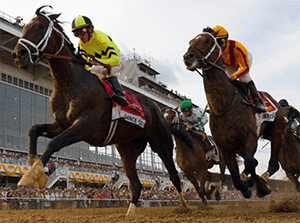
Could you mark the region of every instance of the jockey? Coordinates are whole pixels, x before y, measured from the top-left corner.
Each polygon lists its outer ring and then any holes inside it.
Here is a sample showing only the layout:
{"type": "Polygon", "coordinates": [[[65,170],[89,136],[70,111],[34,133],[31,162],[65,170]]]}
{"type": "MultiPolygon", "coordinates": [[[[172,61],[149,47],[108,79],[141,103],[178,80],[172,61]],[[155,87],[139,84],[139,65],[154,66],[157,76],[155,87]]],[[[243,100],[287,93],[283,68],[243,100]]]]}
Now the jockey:
{"type": "Polygon", "coordinates": [[[216,33],[216,39],[218,43],[222,50],[222,55],[225,67],[225,71],[231,82],[238,79],[242,82],[246,83],[246,84],[250,91],[251,96],[254,102],[254,107],[257,113],[262,113],[267,111],[259,95],[255,85],[249,73],[252,62],[252,55],[240,42],[233,40],[228,39],[229,35],[225,28],[218,25],[213,28],[208,27],[203,29],[203,32],[216,33]]]}
{"type": "Polygon", "coordinates": [[[288,110],[288,114],[287,117],[289,121],[294,128],[292,128],[294,132],[296,132],[299,136],[300,134],[300,113],[297,109],[290,105],[286,99],[281,99],[279,102],[280,106],[288,110]]]}
{"type": "Polygon", "coordinates": [[[193,108],[192,102],[189,100],[183,100],[180,107],[183,115],[181,115],[181,119],[183,123],[186,130],[194,132],[199,135],[201,136],[201,141],[204,142],[205,146],[205,153],[215,147],[214,146],[214,145],[206,135],[204,126],[208,123],[208,117],[207,115],[202,108],[193,108]]]}
{"type": "Polygon", "coordinates": [[[123,55],[120,50],[115,43],[109,36],[102,32],[98,30],[94,30],[94,26],[89,18],[85,16],[78,16],[73,20],[72,25],[72,31],[76,37],[80,38],[79,43],[79,50],[83,57],[85,59],[94,66],[90,69],[89,65],[85,65],[85,69],[89,70],[92,72],[104,74],[109,73],[109,75],[105,75],[107,79],[110,83],[112,87],[113,92],[112,99],[120,105],[124,106],[128,105],[123,89],[114,73],[120,71],[124,68],[125,64],[125,60],[123,55]],[[107,71],[111,69],[112,72],[108,72],[107,71]]]}

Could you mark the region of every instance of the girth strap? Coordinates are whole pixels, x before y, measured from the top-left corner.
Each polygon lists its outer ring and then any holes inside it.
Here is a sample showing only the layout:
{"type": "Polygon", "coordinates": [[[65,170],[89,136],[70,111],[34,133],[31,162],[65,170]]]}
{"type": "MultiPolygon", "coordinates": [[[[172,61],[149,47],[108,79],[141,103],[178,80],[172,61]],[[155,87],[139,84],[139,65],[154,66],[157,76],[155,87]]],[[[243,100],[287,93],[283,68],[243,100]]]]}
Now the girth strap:
{"type": "Polygon", "coordinates": [[[115,134],[118,123],[118,120],[113,120],[112,122],[111,120],[109,131],[105,140],[103,144],[104,146],[108,144],[109,144],[109,143],[112,139],[115,134]]]}

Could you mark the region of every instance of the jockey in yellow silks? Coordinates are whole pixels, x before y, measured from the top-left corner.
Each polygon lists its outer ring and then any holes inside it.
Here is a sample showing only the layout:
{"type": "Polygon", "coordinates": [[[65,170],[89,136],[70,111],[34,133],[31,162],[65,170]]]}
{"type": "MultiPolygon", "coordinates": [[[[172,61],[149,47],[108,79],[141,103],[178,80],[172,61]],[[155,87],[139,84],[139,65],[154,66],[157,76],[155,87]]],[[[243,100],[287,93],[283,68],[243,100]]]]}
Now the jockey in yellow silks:
{"type": "Polygon", "coordinates": [[[259,113],[266,112],[266,109],[262,102],[255,85],[252,79],[249,74],[252,63],[252,55],[240,42],[233,40],[228,39],[229,36],[227,30],[221,26],[218,25],[211,29],[208,27],[202,30],[205,32],[215,33],[217,41],[222,50],[222,56],[224,63],[225,67],[225,71],[231,81],[237,80],[238,79],[242,82],[246,83],[255,104],[255,110],[259,113]]]}
{"type": "MultiPolygon", "coordinates": [[[[72,25],[72,31],[76,37],[80,38],[79,43],[79,49],[82,56],[85,59],[91,64],[94,65],[91,69],[91,72],[105,74],[108,69],[112,71],[111,74],[106,76],[106,80],[107,79],[111,85],[114,92],[111,98],[119,104],[123,106],[128,105],[123,89],[114,73],[119,72],[124,68],[126,62],[125,57],[121,54],[120,50],[112,39],[106,34],[98,30],[94,30],[93,24],[89,18],[85,16],[78,16],[73,20],[72,25]]],[[[85,64],[85,69],[90,70],[89,66],[85,64]]]]}

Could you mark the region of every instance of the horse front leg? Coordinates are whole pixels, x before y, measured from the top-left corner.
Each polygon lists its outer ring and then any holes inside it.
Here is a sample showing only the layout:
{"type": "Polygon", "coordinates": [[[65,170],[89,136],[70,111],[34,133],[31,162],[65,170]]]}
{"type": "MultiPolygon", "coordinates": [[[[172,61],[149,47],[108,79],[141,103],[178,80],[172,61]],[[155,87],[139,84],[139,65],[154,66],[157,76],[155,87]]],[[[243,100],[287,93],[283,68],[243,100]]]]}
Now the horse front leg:
{"type": "MultiPolygon", "coordinates": [[[[21,179],[18,183],[19,186],[32,186],[36,183],[39,188],[41,189],[45,187],[47,181],[47,177],[44,171],[44,167],[54,152],[58,151],[62,148],[69,145],[76,143],[83,140],[88,132],[88,129],[84,129],[78,122],[77,124],[72,126],[63,132],[52,139],[48,144],[45,151],[40,159],[35,159],[35,160],[31,168],[21,179]]],[[[32,146],[33,154],[36,153],[36,141],[32,146]]],[[[33,137],[33,140],[36,140],[37,137],[33,137]]],[[[37,135],[37,132],[32,131],[37,135]]],[[[41,132],[38,133],[41,134],[41,132]]]]}
{"type": "Polygon", "coordinates": [[[215,197],[218,202],[221,198],[221,193],[220,193],[222,189],[221,187],[225,178],[225,173],[226,165],[223,157],[222,156],[222,160],[220,156],[220,159],[219,166],[220,170],[219,181],[216,187],[215,197]]]}
{"type": "Polygon", "coordinates": [[[247,147],[246,148],[245,162],[244,160],[245,169],[244,172],[252,174],[250,179],[245,182],[245,186],[253,184],[251,182],[251,177],[254,181],[255,181],[257,189],[257,195],[258,197],[262,197],[271,193],[271,189],[262,178],[257,175],[255,169],[258,164],[257,160],[253,157],[254,155],[254,150],[251,150],[251,148],[247,147]]]}
{"type": "Polygon", "coordinates": [[[32,166],[34,162],[38,159],[37,154],[37,140],[39,136],[43,136],[48,138],[52,138],[62,133],[64,130],[55,123],[49,123],[45,124],[33,125],[29,131],[29,144],[28,159],[27,161],[30,166],[32,166]]]}
{"type": "Polygon", "coordinates": [[[226,164],[230,172],[234,186],[236,189],[241,191],[242,195],[246,198],[250,198],[252,194],[251,190],[242,182],[240,178],[238,164],[237,165],[236,155],[230,151],[222,150],[225,161],[226,164]]]}

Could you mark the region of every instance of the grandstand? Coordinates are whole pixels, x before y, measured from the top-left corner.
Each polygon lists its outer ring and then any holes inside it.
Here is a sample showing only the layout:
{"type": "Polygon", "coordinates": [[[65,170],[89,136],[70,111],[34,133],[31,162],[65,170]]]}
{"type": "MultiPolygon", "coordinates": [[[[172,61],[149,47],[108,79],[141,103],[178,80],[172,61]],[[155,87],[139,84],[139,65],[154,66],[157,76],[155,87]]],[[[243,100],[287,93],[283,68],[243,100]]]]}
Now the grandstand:
{"type": "MultiPolygon", "coordinates": [[[[30,169],[27,163],[28,139],[28,130],[35,124],[53,122],[49,112],[49,98],[52,92],[52,84],[48,64],[43,61],[33,65],[30,69],[25,71],[18,68],[11,57],[11,53],[18,40],[22,35],[22,29],[24,25],[19,18],[15,18],[0,11],[0,112],[0,187],[5,188],[1,191],[11,190],[8,188],[15,188],[21,176],[30,169]]],[[[81,142],[64,148],[52,157],[45,168],[45,172],[50,176],[46,188],[64,188],[72,191],[73,187],[112,188],[116,190],[129,186],[128,179],[122,171],[122,164],[119,154],[114,145],[102,147],[93,147],[83,142],[81,142]]],[[[179,106],[184,97],[176,92],[168,90],[165,83],[157,82],[156,77],[161,74],[152,68],[148,61],[142,60],[140,56],[134,53],[127,56],[126,68],[118,76],[121,84],[126,91],[142,94],[154,100],[162,110],[179,106]]],[[[151,188],[153,197],[158,195],[154,191],[167,189],[172,190],[173,186],[168,177],[167,172],[160,158],[148,146],[138,159],[136,165],[141,182],[145,188],[151,188]]],[[[38,154],[42,154],[49,140],[45,138],[38,138],[38,154]]],[[[183,192],[192,191],[191,183],[181,175],[183,186],[183,192]]],[[[285,182],[271,180],[272,188],[284,188],[285,182]]],[[[226,189],[233,190],[231,179],[227,174],[226,179],[226,189]]]]}
{"type": "MultiPolygon", "coordinates": [[[[1,185],[5,186],[9,185],[15,187],[19,177],[29,170],[26,160],[28,147],[28,131],[32,125],[52,122],[52,118],[49,112],[49,98],[52,92],[52,85],[49,68],[46,60],[33,65],[29,70],[21,70],[16,66],[12,57],[11,53],[18,40],[22,35],[22,29],[25,24],[22,21],[19,16],[15,18],[0,11],[0,70],[1,74],[0,83],[0,163],[1,185]]],[[[49,188],[62,182],[68,188],[74,186],[74,183],[85,182],[105,185],[112,180],[112,171],[117,170],[121,170],[121,159],[114,145],[102,147],[92,147],[86,143],[81,142],[64,148],[60,151],[54,154],[51,162],[55,163],[55,171],[49,176],[49,180],[47,184],[49,188]],[[73,167],[76,166],[88,166],[89,168],[82,169],[73,167]],[[99,171],[102,169],[110,169],[110,171],[99,171]]],[[[141,59],[139,55],[134,53],[127,56],[127,61],[124,70],[118,74],[120,82],[124,89],[130,92],[143,94],[152,99],[159,105],[163,111],[167,108],[179,106],[184,97],[167,89],[166,84],[157,81],[156,76],[161,74],[149,66],[149,62],[141,59]]],[[[151,173],[155,172],[162,176],[165,176],[166,170],[159,157],[148,146],[144,153],[138,158],[137,167],[143,173],[151,173]]],[[[144,174],[141,180],[144,186],[155,186],[155,181],[154,177],[150,177],[151,174],[144,174]]],[[[50,139],[40,137],[38,141],[38,155],[42,153],[50,139]]],[[[118,187],[129,183],[125,175],[121,175],[115,187],[118,187]]],[[[161,183],[166,187],[170,187],[170,181],[163,177],[161,183]]],[[[50,164],[46,169],[50,168],[50,164]]]]}

